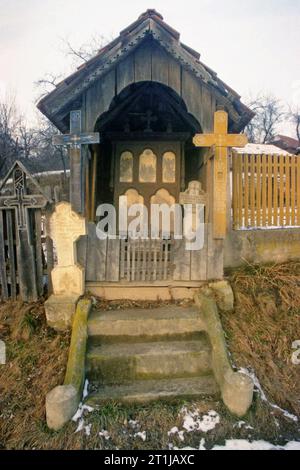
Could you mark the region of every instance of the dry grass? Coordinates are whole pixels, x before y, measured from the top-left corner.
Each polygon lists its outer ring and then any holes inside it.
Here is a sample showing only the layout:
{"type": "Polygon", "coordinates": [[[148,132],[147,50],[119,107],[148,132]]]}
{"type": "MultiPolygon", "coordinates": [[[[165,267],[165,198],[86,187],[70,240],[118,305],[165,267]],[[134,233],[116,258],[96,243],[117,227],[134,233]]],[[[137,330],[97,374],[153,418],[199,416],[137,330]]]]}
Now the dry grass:
{"type": "Polygon", "coordinates": [[[28,438],[32,442],[45,426],[45,409],[44,405],[46,393],[57,384],[62,382],[64,378],[69,340],[68,335],[59,335],[46,326],[43,302],[39,302],[31,304],[26,304],[19,302],[8,302],[0,305],[0,338],[5,341],[7,349],[7,364],[0,367],[0,447],[21,448],[26,448],[28,438]]]}
{"type": "MultiPolygon", "coordinates": [[[[200,438],[205,438],[206,446],[210,447],[229,438],[264,439],[281,443],[285,440],[300,439],[298,425],[288,420],[261,401],[257,395],[245,420],[250,429],[244,426],[240,429],[235,426],[238,420],[229,414],[221,402],[202,401],[195,404],[203,413],[214,408],[221,416],[221,423],[212,431],[206,434],[199,432],[185,433],[185,443],[181,442],[177,436],[168,437],[168,432],[174,425],[182,430],[182,418],[178,414],[183,402],[174,405],[159,403],[144,405],[127,406],[118,404],[107,405],[85,417],[85,424],[91,424],[91,433],[88,437],[84,431],[75,433],[77,424],[72,422],[59,432],[52,432],[46,427],[44,402],[46,393],[58,384],[63,382],[68,351],[69,335],[57,333],[46,325],[43,302],[28,304],[10,302],[0,305],[0,338],[5,340],[8,350],[7,366],[0,366],[0,448],[15,449],[165,449],[171,444],[180,447],[188,446],[199,447],[200,438]],[[129,420],[138,421],[138,431],[146,431],[147,438],[145,442],[134,433],[129,420]],[[106,429],[111,437],[108,441],[98,435],[102,429],[106,429]]],[[[236,298],[236,308],[234,313],[222,313],[222,320],[233,360],[237,366],[253,368],[270,400],[299,415],[300,380],[299,367],[291,364],[292,342],[300,337],[300,263],[291,263],[275,266],[256,267],[250,265],[229,275],[236,298]]],[[[145,302],[109,302],[99,301],[97,307],[103,309],[130,308],[153,308],[156,304],[145,302]]]]}
{"type": "Polygon", "coordinates": [[[293,342],[300,339],[300,262],[291,262],[283,264],[270,266],[248,266],[233,273],[230,277],[231,284],[234,290],[236,305],[234,314],[222,314],[222,322],[227,335],[228,345],[237,366],[249,366],[254,369],[269,399],[282,406],[300,415],[300,366],[293,365],[291,359],[293,342]]]}

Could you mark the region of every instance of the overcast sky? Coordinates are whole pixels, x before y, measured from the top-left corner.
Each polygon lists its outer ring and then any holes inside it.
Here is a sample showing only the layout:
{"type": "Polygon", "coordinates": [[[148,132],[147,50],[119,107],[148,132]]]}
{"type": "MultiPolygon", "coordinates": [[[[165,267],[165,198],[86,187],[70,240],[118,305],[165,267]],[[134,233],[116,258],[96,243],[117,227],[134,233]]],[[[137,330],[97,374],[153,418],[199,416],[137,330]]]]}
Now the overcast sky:
{"type": "Polygon", "coordinates": [[[0,93],[16,91],[18,103],[29,119],[33,119],[35,107],[34,102],[36,94],[33,83],[48,72],[56,73],[70,73],[70,61],[66,60],[62,51],[62,39],[67,38],[75,47],[88,42],[92,35],[100,34],[110,39],[115,36],[148,8],[156,8],[164,17],[165,21],[181,33],[181,40],[201,53],[201,60],[215,70],[222,79],[243,96],[254,95],[260,92],[271,92],[286,102],[293,103],[300,102],[300,0],[122,0],[0,0],[0,93]]]}

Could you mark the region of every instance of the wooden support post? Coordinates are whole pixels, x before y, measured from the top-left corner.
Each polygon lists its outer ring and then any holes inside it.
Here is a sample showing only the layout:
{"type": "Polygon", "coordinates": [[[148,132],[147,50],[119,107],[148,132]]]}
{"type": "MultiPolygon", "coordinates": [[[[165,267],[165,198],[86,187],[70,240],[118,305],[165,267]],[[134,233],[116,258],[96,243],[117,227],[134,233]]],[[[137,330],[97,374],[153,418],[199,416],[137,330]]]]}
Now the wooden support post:
{"type": "Polygon", "coordinates": [[[76,111],[71,111],[70,116],[70,134],[58,135],[53,136],[53,145],[69,145],[70,165],[70,200],[72,208],[75,212],[82,214],[84,211],[85,206],[83,203],[84,187],[84,181],[82,174],[83,169],[82,167],[81,146],[94,143],[99,143],[100,138],[98,133],[81,133],[81,110],[76,111]]]}
{"type": "Polygon", "coordinates": [[[97,180],[97,172],[98,154],[96,146],[93,146],[92,155],[92,167],[91,188],[91,197],[90,216],[90,220],[93,221],[95,220],[96,206],[96,198],[97,184],[96,186],[97,180]]]}
{"type": "Polygon", "coordinates": [[[16,265],[15,248],[14,244],[13,223],[13,211],[7,209],[6,214],[7,232],[8,246],[8,250],[9,262],[10,282],[11,290],[10,295],[12,299],[16,299],[17,295],[16,272],[16,265]]]}
{"type": "Polygon", "coordinates": [[[17,231],[17,255],[18,275],[20,291],[21,296],[24,301],[34,301],[38,299],[38,294],[36,280],[36,268],[34,250],[33,246],[31,242],[31,234],[29,233],[30,229],[28,231],[22,230],[17,231]]]}
{"type": "Polygon", "coordinates": [[[5,251],[5,247],[4,228],[3,217],[3,213],[0,209],[0,277],[1,291],[1,295],[2,299],[6,300],[8,297],[8,293],[7,278],[6,272],[5,251]]]}
{"type": "Polygon", "coordinates": [[[88,155],[87,154],[84,160],[84,165],[85,185],[85,215],[88,221],[90,221],[91,207],[91,197],[90,176],[90,171],[91,161],[88,155]]]}

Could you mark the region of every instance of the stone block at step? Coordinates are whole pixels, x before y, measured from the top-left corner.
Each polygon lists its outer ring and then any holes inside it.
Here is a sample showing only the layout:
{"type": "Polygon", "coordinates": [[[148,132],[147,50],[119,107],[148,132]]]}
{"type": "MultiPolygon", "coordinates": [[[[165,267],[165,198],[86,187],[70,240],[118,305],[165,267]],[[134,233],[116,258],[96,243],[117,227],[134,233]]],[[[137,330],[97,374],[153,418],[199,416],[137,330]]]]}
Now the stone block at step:
{"type": "Polygon", "coordinates": [[[101,343],[108,342],[123,342],[127,341],[136,342],[142,342],[169,339],[191,338],[204,330],[204,326],[199,314],[197,307],[189,307],[185,308],[171,305],[162,307],[149,309],[140,309],[140,308],[121,310],[101,311],[94,311],[90,316],[88,324],[88,333],[90,338],[96,343],[99,339],[101,343]]]}
{"type": "Polygon", "coordinates": [[[213,291],[215,295],[217,304],[219,309],[226,312],[231,311],[234,309],[234,296],[233,291],[229,282],[225,280],[220,281],[214,282],[209,284],[209,286],[213,291]]]}
{"type": "Polygon", "coordinates": [[[194,341],[170,341],[138,343],[121,343],[105,344],[101,346],[91,347],[87,355],[87,374],[89,379],[93,380],[97,380],[99,384],[118,384],[134,380],[199,376],[211,373],[211,348],[206,336],[203,332],[201,339],[194,341]]]}
{"type": "Polygon", "coordinates": [[[99,387],[99,390],[90,395],[86,402],[88,405],[96,407],[110,402],[137,403],[144,403],[159,400],[175,402],[176,401],[186,399],[199,399],[207,397],[219,398],[220,392],[213,375],[194,378],[181,378],[171,379],[149,380],[136,381],[129,384],[106,386],[99,387]]]}

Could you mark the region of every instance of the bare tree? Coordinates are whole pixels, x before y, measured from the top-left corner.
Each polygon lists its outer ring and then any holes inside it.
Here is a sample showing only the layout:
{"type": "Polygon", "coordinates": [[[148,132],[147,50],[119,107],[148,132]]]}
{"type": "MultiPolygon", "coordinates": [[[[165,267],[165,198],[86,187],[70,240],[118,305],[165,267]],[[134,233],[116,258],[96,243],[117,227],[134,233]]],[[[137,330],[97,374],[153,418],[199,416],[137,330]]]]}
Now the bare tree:
{"type": "Polygon", "coordinates": [[[282,122],[286,116],[286,113],[282,104],[279,99],[278,99],[272,95],[260,95],[249,102],[248,105],[255,115],[251,122],[246,126],[246,132],[251,143],[260,143],[264,144],[270,141],[275,137],[278,124],[282,122]]]}
{"type": "Polygon", "coordinates": [[[38,124],[36,139],[37,139],[37,150],[36,157],[40,167],[40,171],[44,169],[45,170],[51,170],[51,165],[54,167],[62,167],[64,174],[65,179],[66,177],[66,171],[68,166],[67,161],[67,152],[65,148],[60,146],[59,147],[52,145],[52,136],[59,133],[58,129],[45,117],[41,117],[38,124]]]}
{"type": "MultiPolygon", "coordinates": [[[[54,147],[52,143],[52,138],[54,134],[59,133],[58,129],[46,118],[41,117],[33,139],[36,143],[35,160],[31,158],[31,163],[34,161],[40,168],[49,169],[49,164],[54,164],[60,162],[66,178],[66,171],[68,166],[66,149],[62,147],[54,147]]],[[[64,56],[72,58],[72,66],[77,67],[83,63],[88,61],[93,57],[107,44],[108,40],[101,35],[93,35],[89,42],[77,48],[67,39],[62,39],[62,52],[64,56]]],[[[62,79],[62,75],[56,75],[52,73],[48,73],[43,77],[36,81],[35,85],[38,91],[38,100],[39,100],[56,88],[59,83],[62,79]]],[[[26,134],[23,131],[23,138],[26,134]]]]}
{"type": "Polygon", "coordinates": [[[34,83],[35,86],[38,91],[37,102],[57,87],[58,83],[62,80],[62,76],[60,75],[56,75],[52,73],[48,73],[44,77],[39,79],[35,82],[34,83]]]}
{"type": "Polygon", "coordinates": [[[288,115],[289,119],[295,127],[295,130],[299,145],[300,148],[300,106],[296,106],[292,107],[290,105],[288,115]]]}
{"type": "Polygon", "coordinates": [[[18,127],[20,123],[20,117],[17,111],[15,100],[14,96],[8,96],[2,101],[0,101],[0,175],[3,176],[9,169],[11,165],[18,155],[18,140],[17,136],[18,132],[18,127]]]}
{"type": "Polygon", "coordinates": [[[83,63],[88,61],[98,54],[98,53],[108,42],[107,38],[100,34],[91,36],[90,40],[86,43],[77,48],[72,45],[68,39],[63,39],[63,51],[65,55],[71,57],[74,66],[77,66],[83,63]]]}
{"type": "Polygon", "coordinates": [[[38,143],[37,138],[37,133],[38,133],[37,129],[28,126],[24,120],[24,118],[21,118],[17,128],[17,134],[18,158],[25,160],[25,161],[35,156],[38,143]]]}

